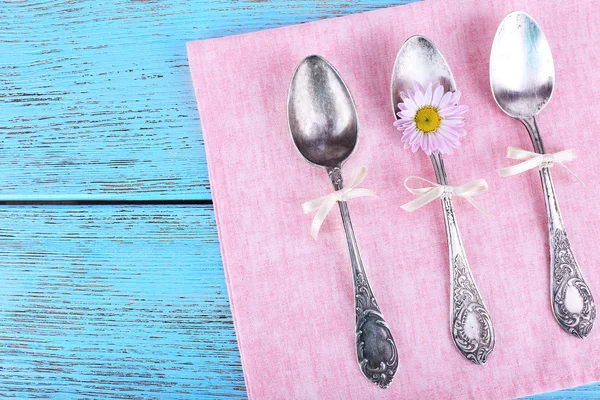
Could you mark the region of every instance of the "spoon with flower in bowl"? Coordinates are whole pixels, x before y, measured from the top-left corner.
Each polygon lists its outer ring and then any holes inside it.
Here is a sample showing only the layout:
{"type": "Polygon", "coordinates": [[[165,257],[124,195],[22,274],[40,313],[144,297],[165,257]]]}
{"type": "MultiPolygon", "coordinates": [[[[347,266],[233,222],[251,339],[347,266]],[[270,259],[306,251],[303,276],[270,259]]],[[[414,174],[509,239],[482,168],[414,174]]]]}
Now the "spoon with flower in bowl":
{"type": "Polygon", "coordinates": [[[462,196],[474,204],[470,196],[486,190],[488,185],[481,179],[456,187],[449,186],[442,155],[459,147],[459,137],[465,136],[463,117],[466,107],[457,105],[461,93],[456,91],[454,78],[446,61],[436,46],[428,39],[422,36],[413,36],[406,41],[397,54],[391,80],[391,90],[392,108],[397,119],[394,125],[403,132],[402,140],[406,149],[410,148],[415,152],[420,148],[431,158],[438,184],[430,188],[416,189],[407,188],[413,193],[422,195],[412,202],[403,206],[404,210],[411,211],[440,197],[444,213],[449,251],[450,273],[450,329],[454,343],[464,357],[476,364],[484,365],[495,346],[495,333],[491,318],[473,278],[460,235],[451,196],[462,196]]]}

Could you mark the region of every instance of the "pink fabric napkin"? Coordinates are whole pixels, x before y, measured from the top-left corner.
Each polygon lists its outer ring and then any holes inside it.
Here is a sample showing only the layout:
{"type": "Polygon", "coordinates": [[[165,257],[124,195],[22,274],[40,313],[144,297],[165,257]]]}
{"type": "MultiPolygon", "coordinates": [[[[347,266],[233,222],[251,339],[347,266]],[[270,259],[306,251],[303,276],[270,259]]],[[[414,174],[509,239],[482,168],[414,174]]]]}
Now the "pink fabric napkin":
{"type": "Polygon", "coordinates": [[[519,8],[531,14],[543,27],[553,51],[557,75],[554,97],[538,119],[548,152],[576,148],[580,157],[568,165],[586,183],[585,187],[558,165],[552,171],[571,243],[593,293],[600,299],[600,202],[598,89],[600,85],[600,14],[596,0],[562,1],[535,0],[431,1],[246,35],[189,43],[188,51],[202,122],[225,271],[249,397],[257,399],[293,399],[504,398],[555,390],[600,380],[600,364],[594,360],[600,349],[600,325],[585,341],[569,336],[555,322],[549,302],[549,255],[545,209],[537,170],[505,179],[499,176],[498,169],[516,162],[504,158],[507,145],[532,149],[525,127],[502,113],[491,96],[488,74],[489,55],[496,28],[506,14],[519,8]],[[457,184],[478,178],[487,179],[491,189],[476,200],[494,215],[486,217],[462,199],[456,198],[457,216],[474,275],[496,326],[496,348],[485,366],[476,366],[459,355],[449,333],[449,267],[444,224],[439,201],[407,214],[399,206],[414,198],[401,185],[409,174],[435,179],[429,157],[403,149],[390,107],[389,82],[396,52],[410,35],[424,34],[439,46],[450,65],[467,106],[467,133],[461,150],[445,159],[450,182],[457,184]],[[324,223],[317,242],[310,237],[311,216],[302,214],[301,203],[333,191],[325,171],[306,163],[294,148],[287,126],[286,99],[289,81],[297,63],[308,54],[321,54],[337,68],[348,85],[357,103],[361,133],[357,150],[343,168],[347,180],[356,166],[367,165],[370,172],[361,186],[374,190],[381,197],[352,199],[349,205],[368,276],[398,346],[400,369],[389,389],[382,391],[363,377],[356,363],[352,280],[348,252],[339,213],[335,209],[324,223]]]}

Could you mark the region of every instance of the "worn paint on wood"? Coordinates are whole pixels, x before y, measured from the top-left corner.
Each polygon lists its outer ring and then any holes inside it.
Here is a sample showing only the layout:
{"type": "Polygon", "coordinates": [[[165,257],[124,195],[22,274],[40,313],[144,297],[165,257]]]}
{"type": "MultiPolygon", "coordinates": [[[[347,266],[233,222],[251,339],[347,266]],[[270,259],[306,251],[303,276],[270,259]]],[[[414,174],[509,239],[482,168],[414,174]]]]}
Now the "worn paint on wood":
{"type": "Polygon", "coordinates": [[[70,206],[0,206],[0,262],[3,278],[0,282],[0,398],[146,398],[212,398],[245,396],[243,377],[226,293],[212,209],[205,206],[160,207],[70,206]]]}
{"type": "MultiPolygon", "coordinates": [[[[227,298],[213,213],[210,206],[0,206],[0,265],[3,275],[0,285],[0,398],[16,398],[165,399],[169,398],[206,399],[245,397],[244,382],[227,298]]],[[[589,386],[542,396],[536,399],[564,399],[599,398],[600,385],[589,386]]]]}
{"type": "MultiPolygon", "coordinates": [[[[0,282],[0,398],[108,399],[167,398],[210,399],[246,396],[240,362],[230,314],[211,206],[0,206],[0,266],[4,277],[0,282]]],[[[183,1],[28,1],[0,4],[0,200],[210,200],[201,132],[187,64],[184,42],[276,27],[405,3],[411,0],[183,1]]],[[[539,399],[599,399],[600,384],[533,397],[539,399]]]]}
{"type": "Polygon", "coordinates": [[[209,0],[137,1],[119,0],[107,2],[38,1],[26,0],[21,2],[0,2],[0,167],[0,200],[80,198],[85,199],[210,199],[208,180],[199,119],[187,61],[185,41],[243,33],[405,3],[410,0],[308,1],[237,1],[209,0]]]}

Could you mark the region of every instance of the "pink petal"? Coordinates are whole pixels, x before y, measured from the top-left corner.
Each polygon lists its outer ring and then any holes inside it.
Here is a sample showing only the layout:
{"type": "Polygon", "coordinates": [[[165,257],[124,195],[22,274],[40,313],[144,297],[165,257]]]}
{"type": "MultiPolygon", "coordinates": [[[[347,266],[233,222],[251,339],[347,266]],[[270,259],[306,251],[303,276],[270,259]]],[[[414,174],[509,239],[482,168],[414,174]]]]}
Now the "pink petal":
{"type": "Polygon", "coordinates": [[[443,144],[441,148],[442,153],[446,154],[451,153],[452,148],[457,146],[449,140],[448,140],[446,136],[440,132],[438,133],[439,137],[439,141],[443,144]]]}
{"type": "Polygon", "coordinates": [[[401,139],[402,142],[408,142],[412,134],[413,134],[414,130],[413,128],[409,126],[410,127],[405,128],[401,139]]]}
{"type": "Polygon", "coordinates": [[[416,126],[414,123],[414,121],[410,121],[410,122],[407,126],[404,133],[407,134],[411,134],[416,131],[416,126]]]}
{"type": "Polygon", "coordinates": [[[426,134],[428,135],[424,135],[426,139],[425,143],[426,143],[425,148],[424,150],[427,155],[431,155],[433,148],[432,139],[430,134],[426,134]]]}
{"type": "Polygon", "coordinates": [[[425,105],[425,98],[423,92],[419,91],[418,91],[416,92],[415,93],[414,100],[417,106],[417,110],[425,105]]]}
{"type": "Polygon", "coordinates": [[[413,118],[407,118],[402,116],[402,112],[404,112],[406,111],[403,111],[399,112],[398,111],[397,116],[400,118],[394,123],[401,123],[398,121],[403,121],[408,122],[413,121],[413,118]]]}
{"type": "Polygon", "coordinates": [[[425,91],[423,87],[418,81],[414,81],[414,92],[415,94],[420,91],[421,92],[423,93],[425,91]]]}
{"type": "Polygon", "coordinates": [[[407,148],[414,145],[418,140],[420,134],[416,131],[412,131],[409,133],[404,135],[403,137],[405,145],[405,148],[407,148]]]}
{"type": "Polygon", "coordinates": [[[466,133],[464,129],[460,127],[451,127],[445,124],[446,120],[445,119],[439,129],[441,128],[445,132],[452,135],[457,138],[458,138],[462,137],[466,135],[466,133]]]}
{"type": "Polygon", "coordinates": [[[429,147],[429,151],[428,155],[430,155],[435,151],[436,151],[435,135],[434,133],[430,133],[426,136],[428,136],[429,147]]]}
{"type": "Polygon", "coordinates": [[[425,135],[420,135],[419,142],[419,144],[422,150],[426,152],[427,144],[427,136],[425,135]]]}
{"type": "Polygon", "coordinates": [[[407,109],[408,110],[404,110],[399,113],[402,118],[413,119],[416,113],[416,111],[415,110],[407,109]]]}
{"type": "Polygon", "coordinates": [[[447,120],[462,121],[464,122],[465,120],[464,115],[450,115],[445,118],[447,120]]]}
{"type": "Polygon", "coordinates": [[[413,110],[415,113],[419,108],[415,102],[412,98],[409,98],[405,100],[405,105],[406,105],[408,110],[413,110]]]}
{"type": "Polygon", "coordinates": [[[443,119],[442,122],[444,124],[451,127],[460,127],[464,126],[464,120],[455,119],[449,118],[445,119],[443,119]]]}
{"type": "Polygon", "coordinates": [[[410,124],[411,120],[401,119],[396,121],[392,124],[399,130],[404,131],[410,124]]]}
{"type": "Polygon", "coordinates": [[[442,108],[438,109],[438,112],[441,117],[445,118],[450,116],[456,113],[457,111],[457,107],[455,106],[449,106],[442,108]]]}
{"type": "Polygon", "coordinates": [[[458,104],[459,101],[461,97],[461,92],[457,90],[457,91],[454,92],[450,104],[454,105],[458,104]]]}
{"type": "Polygon", "coordinates": [[[411,123],[415,121],[412,119],[405,118],[401,118],[394,122],[395,127],[396,126],[403,126],[411,124],[411,123]]]}
{"type": "Polygon", "coordinates": [[[417,146],[420,142],[420,136],[422,136],[424,134],[422,133],[416,129],[414,129],[410,138],[409,142],[408,142],[411,146],[417,144],[417,146]]]}
{"type": "Polygon", "coordinates": [[[438,132],[437,131],[436,135],[438,142],[440,145],[439,150],[440,148],[440,152],[444,153],[448,153],[451,149],[451,144],[444,138],[445,137],[438,132]]]}
{"type": "Polygon", "coordinates": [[[450,92],[446,92],[442,97],[438,106],[440,109],[445,107],[449,104],[452,97],[452,93],[450,92]]]}
{"type": "Polygon", "coordinates": [[[439,153],[444,154],[449,154],[451,152],[450,147],[448,147],[443,141],[443,145],[440,146],[438,150],[439,153]]]}
{"type": "Polygon", "coordinates": [[[444,139],[441,140],[444,142],[444,146],[443,153],[446,154],[452,154],[452,150],[453,146],[448,142],[444,139]]]}
{"type": "Polygon", "coordinates": [[[447,130],[441,127],[438,130],[438,134],[454,147],[458,147],[460,143],[458,136],[448,132],[447,130]]]}
{"type": "Polygon", "coordinates": [[[431,105],[432,101],[432,95],[433,93],[431,84],[428,84],[424,96],[424,105],[431,105]]]}
{"type": "Polygon", "coordinates": [[[439,106],[440,100],[442,99],[444,92],[443,87],[438,84],[440,83],[436,83],[437,85],[433,93],[432,98],[432,103],[431,101],[432,106],[438,108],[439,106]]]}
{"type": "Polygon", "coordinates": [[[438,142],[436,134],[432,132],[427,135],[430,142],[430,148],[431,152],[436,152],[438,151],[440,147],[440,143],[438,142]]]}
{"type": "Polygon", "coordinates": [[[438,114],[444,118],[452,116],[462,116],[468,109],[468,107],[464,105],[460,105],[462,106],[449,106],[442,108],[438,109],[438,114]]]}
{"type": "Polygon", "coordinates": [[[403,111],[401,110],[406,110],[407,108],[407,106],[403,103],[398,103],[398,105],[397,105],[400,110],[403,111]]]}

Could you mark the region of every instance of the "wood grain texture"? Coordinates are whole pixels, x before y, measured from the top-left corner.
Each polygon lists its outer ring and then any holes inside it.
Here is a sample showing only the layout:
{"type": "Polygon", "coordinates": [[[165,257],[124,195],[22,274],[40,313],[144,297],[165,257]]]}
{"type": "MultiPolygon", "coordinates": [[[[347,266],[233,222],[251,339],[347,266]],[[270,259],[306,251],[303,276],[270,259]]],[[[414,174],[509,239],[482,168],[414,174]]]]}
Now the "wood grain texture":
{"type": "MultiPolygon", "coordinates": [[[[4,277],[0,284],[0,398],[102,399],[214,399],[246,396],[238,351],[230,313],[211,206],[64,206],[0,206],[0,266],[4,277]]],[[[27,0],[20,2],[0,2],[0,200],[210,200],[200,125],[185,53],[185,42],[271,28],[411,2],[407,0],[281,0],[261,1],[225,0],[117,1],[27,0]]],[[[532,399],[600,399],[600,384],[532,397],[532,399]]]]}
{"type": "Polygon", "coordinates": [[[26,206],[1,206],[0,211],[0,266],[3,278],[0,282],[0,398],[144,399],[245,397],[244,383],[226,292],[213,214],[210,207],[180,207],[46,206],[41,208],[26,206]]]}
{"type": "MultiPolygon", "coordinates": [[[[0,398],[97,399],[214,399],[246,396],[242,372],[228,303],[212,209],[206,206],[0,206],[0,266],[4,277],[0,282],[0,398]]],[[[531,399],[593,399],[599,397],[600,385],[589,386],[538,396],[531,399]]]]}
{"type": "Polygon", "coordinates": [[[111,199],[211,199],[199,120],[188,66],[185,43],[189,41],[249,32],[410,2],[406,0],[259,1],[189,0],[156,1],[26,1],[0,3],[0,166],[0,200],[111,199]]]}

